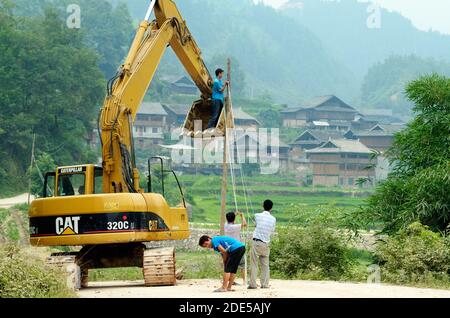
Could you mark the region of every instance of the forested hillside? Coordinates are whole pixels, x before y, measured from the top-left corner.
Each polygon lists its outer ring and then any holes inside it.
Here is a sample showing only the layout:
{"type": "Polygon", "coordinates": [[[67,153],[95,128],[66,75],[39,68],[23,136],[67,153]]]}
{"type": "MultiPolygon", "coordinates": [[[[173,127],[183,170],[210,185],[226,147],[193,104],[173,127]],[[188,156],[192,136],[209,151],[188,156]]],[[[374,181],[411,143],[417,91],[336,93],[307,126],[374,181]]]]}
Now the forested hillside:
{"type": "MultiPolygon", "coordinates": [[[[367,80],[372,76],[374,67],[393,55],[405,56],[414,55],[423,59],[432,58],[449,61],[450,37],[436,32],[424,32],[415,28],[409,20],[397,13],[381,9],[380,28],[368,28],[367,21],[372,11],[368,10],[369,4],[353,0],[331,1],[307,0],[298,1],[292,0],[290,4],[301,3],[301,5],[291,5],[279,10],[253,4],[251,0],[227,0],[223,1],[203,0],[177,0],[176,2],[203,51],[207,61],[220,54],[231,55],[239,61],[246,79],[244,92],[249,96],[260,96],[269,93],[277,102],[295,105],[301,100],[315,95],[328,94],[336,94],[357,107],[380,107],[380,102],[386,101],[385,94],[376,86],[369,86],[374,82],[367,80]],[[367,98],[367,91],[373,91],[370,98],[367,98]],[[361,88],[364,81],[364,86],[361,98],[361,88]],[[369,105],[374,100],[377,105],[369,105]]],[[[128,0],[128,5],[135,20],[141,19],[145,11],[146,1],[128,0]]],[[[175,73],[180,72],[181,67],[173,55],[165,59],[162,72],[175,73]]],[[[411,106],[406,102],[401,105],[382,104],[382,108],[392,108],[395,112],[408,113],[411,106]]],[[[400,73],[417,74],[417,66],[401,63],[393,69],[405,68],[400,73]]],[[[400,78],[396,87],[391,89],[400,91],[399,85],[407,82],[400,78]]],[[[421,70],[435,70],[426,67],[421,70]]],[[[109,0],[115,3],[119,0],[109,0]]]]}
{"type": "Polygon", "coordinates": [[[370,68],[363,82],[361,94],[361,104],[368,108],[374,108],[392,109],[395,114],[406,115],[410,114],[412,107],[412,103],[405,98],[405,87],[407,83],[421,76],[433,73],[450,76],[450,63],[448,63],[430,58],[426,59],[412,55],[410,56],[392,56],[384,61],[376,64],[370,68]]]}
{"type": "Polygon", "coordinates": [[[106,0],[11,0],[15,5],[13,10],[14,14],[22,16],[37,16],[42,15],[46,7],[56,7],[60,13],[61,17],[64,21],[68,17],[67,8],[69,4],[76,4],[80,6],[81,23],[78,32],[83,34],[83,43],[92,48],[97,52],[99,59],[99,65],[106,78],[112,77],[126,54],[132,38],[134,34],[134,29],[129,11],[127,6],[124,1],[114,7],[106,0]]]}
{"type": "MultiPolygon", "coordinates": [[[[269,93],[279,102],[296,104],[302,99],[318,95],[333,93],[348,99],[355,96],[359,88],[355,83],[350,71],[334,59],[331,52],[324,47],[320,39],[306,28],[280,14],[272,8],[253,4],[252,0],[228,0],[224,1],[206,0],[177,0],[176,2],[193,35],[201,48],[206,60],[209,61],[217,55],[234,56],[239,62],[246,75],[246,96],[259,96],[269,93]]],[[[127,2],[135,19],[142,19],[147,5],[147,1],[131,0],[127,2]]],[[[179,65],[173,56],[165,60],[166,69],[170,69],[170,65],[179,65]]],[[[180,68],[171,71],[180,72],[180,68]]]]}
{"type": "MultiPolygon", "coordinates": [[[[434,72],[449,74],[449,64],[436,59],[444,56],[447,61],[450,50],[449,36],[419,31],[400,15],[383,11],[381,29],[367,29],[367,4],[359,4],[354,0],[346,0],[338,3],[305,0],[303,10],[290,8],[280,12],[272,8],[253,4],[252,0],[175,0],[202,50],[210,71],[225,64],[226,57],[231,56],[234,61],[233,68],[234,90],[237,103],[267,126],[276,126],[280,124],[279,111],[282,106],[273,107],[274,102],[296,106],[303,100],[316,95],[335,94],[362,111],[366,108],[389,108],[400,114],[408,114],[411,106],[403,97],[404,84],[418,76],[434,72]]],[[[44,155],[45,163],[67,164],[90,161],[95,158],[86,145],[105,92],[105,82],[114,73],[126,54],[138,21],[143,17],[148,1],[136,0],[0,0],[0,108],[0,190],[24,186],[25,175],[29,160],[33,133],[36,133],[37,155],[44,155]],[[67,4],[79,4],[81,9],[81,29],[70,29],[66,27],[67,4]]],[[[169,75],[182,75],[184,70],[174,55],[169,53],[164,59],[149,92],[150,98],[161,100],[171,98],[165,91],[161,79],[169,75]]]]}
{"type": "Polygon", "coordinates": [[[60,11],[53,7],[46,7],[40,15],[29,17],[17,17],[12,14],[13,6],[10,1],[0,0],[0,129],[0,191],[19,191],[24,185],[26,171],[29,161],[33,134],[36,134],[37,155],[48,152],[57,163],[82,163],[96,158],[87,148],[87,138],[93,127],[92,121],[95,117],[104,95],[104,77],[99,67],[99,56],[94,50],[86,46],[85,34],[74,29],[67,28],[60,11]]]}

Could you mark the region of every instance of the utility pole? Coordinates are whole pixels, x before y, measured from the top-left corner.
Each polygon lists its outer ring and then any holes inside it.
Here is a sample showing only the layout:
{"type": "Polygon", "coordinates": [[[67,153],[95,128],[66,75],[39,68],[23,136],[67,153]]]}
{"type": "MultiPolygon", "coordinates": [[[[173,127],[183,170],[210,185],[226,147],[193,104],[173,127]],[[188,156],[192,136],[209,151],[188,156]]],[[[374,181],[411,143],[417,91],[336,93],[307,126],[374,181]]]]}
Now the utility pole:
{"type": "MultiPolygon", "coordinates": [[[[230,84],[229,84],[227,88],[227,95],[225,99],[224,111],[225,115],[224,128],[224,137],[223,160],[223,165],[222,188],[221,210],[220,225],[220,235],[224,235],[225,216],[226,210],[226,204],[227,184],[228,170],[227,157],[228,153],[227,136],[228,131],[227,131],[229,119],[230,114],[228,113],[230,109],[229,105],[230,101],[230,84]]],[[[231,81],[231,60],[232,59],[228,58],[227,65],[227,81],[230,83],[231,81]]]]}
{"type": "Polygon", "coordinates": [[[32,175],[32,170],[35,157],[34,155],[35,151],[35,141],[36,135],[34,132],[33,134],[32,149],[31,153],[30,166],[30,172],[28,188],[28,205],[30,205],[31,201],[31,193],[32,179],[31,181],[32,175]]]}

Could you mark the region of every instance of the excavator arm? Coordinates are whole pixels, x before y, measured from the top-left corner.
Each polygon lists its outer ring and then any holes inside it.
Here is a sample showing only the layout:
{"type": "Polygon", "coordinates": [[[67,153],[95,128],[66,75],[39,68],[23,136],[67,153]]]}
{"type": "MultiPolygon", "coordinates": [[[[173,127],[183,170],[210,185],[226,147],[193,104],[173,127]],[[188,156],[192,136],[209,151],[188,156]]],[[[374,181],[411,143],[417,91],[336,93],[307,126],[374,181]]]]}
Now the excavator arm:
{"type": "Polygon", "coordinates": [[[201,100],[206,102],[211,96],[212,79],[201,56],[201,52],[176,6],[172,0],[152,0],[145,18],[140,24],[126,59],[116,75],[108,83],[108,92],[99,119],[99,125],[102,148],[103,170],[103,193],[139,192],[139,175],[135,164],[132,127],[134,119],[167,47],[171,47],[201,92],[201,100]],[[150,15],[154,11],[156,19],[150,22],[150,15]]]}

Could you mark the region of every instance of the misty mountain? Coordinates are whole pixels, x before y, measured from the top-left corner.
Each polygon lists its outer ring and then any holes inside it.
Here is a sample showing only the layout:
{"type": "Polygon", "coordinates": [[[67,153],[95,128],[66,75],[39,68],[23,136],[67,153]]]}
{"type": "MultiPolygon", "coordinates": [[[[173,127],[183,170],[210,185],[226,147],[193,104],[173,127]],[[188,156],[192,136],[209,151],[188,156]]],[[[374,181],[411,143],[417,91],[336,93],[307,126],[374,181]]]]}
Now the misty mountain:
{"type": "Polygon", "coordinates": [[[379,29],[376,24],[369,24],[367,20],[375,14],[374,7],[370,7],[370,3],[362,3],[355,0],[326,1],[316,0],[292,0],[280,10],[285,14],[313,32],[332,53],[334,58],[341,62],[354,73],[358,80],[362,80],[370,66],[382,61],[392,55],[409,55],[413,54],[419,57],[426,58],[432,57],[438,59],[444,59],[450,62],[450,36],[435,32],[426,32],[418,30],[409,20],[398,13],[389,11],[381,8],[379,29]],[[370,29],[368,24],[375,27],[370,29]]]}
{"type": "Polygon", "coordinates": [[[405,85],[409,82],[421,76],[437,73],[441,75],[450,76],[450,63],[448,63],[431,58],[421,58],[417,56],[412,55],[408,56],[392,56],[382,62],[376,64],[370,68],[363,82],[361,94],[361,104],[366,108],[391,109],[396,115],[409,116],[413,104],[405,98],[405,85]]]}
{"type": "MultiPolygon", "coordinates": [[[[225,55],[235,57],[239,62],[241,69],[245,70],[246,84],[246,95],[251,96],[256,96],[268,93],[278,102],[297,104],[302,99],[306,99],[316,95],[335,94],[349,100],[360,90],[349,69],[334,59],[331,51],[324,47],[321,40],[309,30],[292,19],[286,17],[272,8],[254,4],[249,0],[226,0],[222,1],[206,0],[178,0],[176,3],[201,49],[206,61],[212,60],[215,55],[225,55]]],[[[133,16],[137,20],[142,19],[146,9],[147,1],[129,0],[128,4],[133,16]]],[[[179,65],[174,57],[169,55],[161,69],[175,71],[173,65],[179,65]]],[[[181,65],[175,69],[182,70],[181,65]]]]}

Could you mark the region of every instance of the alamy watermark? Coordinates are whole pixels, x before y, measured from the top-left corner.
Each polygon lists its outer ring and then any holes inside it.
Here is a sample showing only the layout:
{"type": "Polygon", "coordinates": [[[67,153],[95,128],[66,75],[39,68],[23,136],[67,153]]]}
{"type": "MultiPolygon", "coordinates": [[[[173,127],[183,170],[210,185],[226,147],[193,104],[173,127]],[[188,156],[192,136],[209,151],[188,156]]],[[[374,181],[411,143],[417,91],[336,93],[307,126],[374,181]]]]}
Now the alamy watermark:
{"type": "Polygon", "coordinates": [[[367,267],[367,271],[369,274],[367,280],[367,284],[374,284],[378,285],[381,284],[381,269],[379,265],[373,264],[367,267]]]}
{"type": "Polygon", "coordinates": [[[68,4],[66,11],[69,15],[66,20],[66,24],[69,29],[80,29],[81,27],[81,9],[79,5],[75,4],[70,4],[69,6],[68,4]]]}
{"type": "Polygon", "coordinates": [[[369,13],[369,15],[366,22],[368,28],[371,29],[380,29],[381,27],[381,8],[380,4],[376,1],[372,1],[367,8],[367,13],[369,13]]]}
{"type": "MultiPolygon", "coordinates": [[[[279,129],[275,128],[270,129],[264,128],[236,128],[232,129],[227,129],[227,154],[225,159],[226,163],[234,165],[245,164],[256,164],[260,166],[261,174],[275,174],[279,172],[280,166],[280,152],[279,129]]],[[[180,128],[172,131],[170,140],[179,142],[172,147],[171,158],[173,163],[181,165],[196,164],[205,164],[216,165],[224,163],[224,136],[219,134],[206,137],[193,138],[188,136],[180,128]]],[[[194,131],[201,131],[202,121],[195,121],[194,127],[194,131]]]]}

